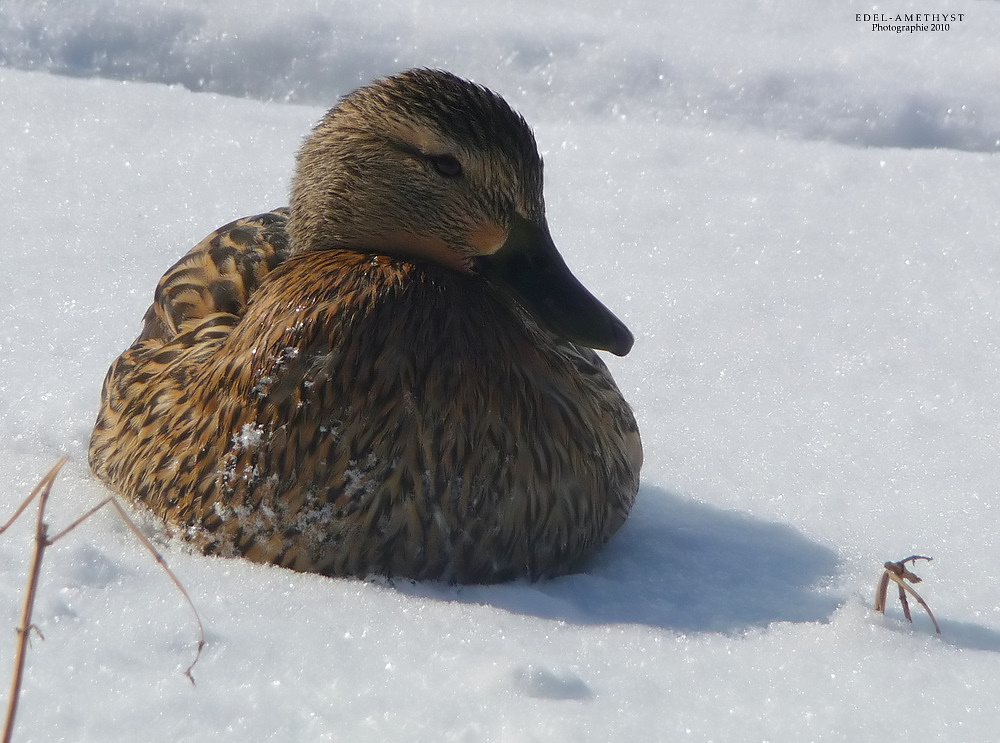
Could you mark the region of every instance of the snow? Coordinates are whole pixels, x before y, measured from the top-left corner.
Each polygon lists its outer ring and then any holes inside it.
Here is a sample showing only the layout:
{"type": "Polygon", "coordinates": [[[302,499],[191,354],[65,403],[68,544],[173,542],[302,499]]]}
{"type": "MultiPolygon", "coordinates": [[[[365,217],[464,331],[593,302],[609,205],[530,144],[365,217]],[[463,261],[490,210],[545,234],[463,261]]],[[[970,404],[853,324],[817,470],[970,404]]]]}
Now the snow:
{"type": "MultiPolygon", "coordinates": [[[[446,67],[504,94],[532,123],[545,157],[550,226],[568,264],[637,334],[627,358],[606,357],[640,422],[647,457],[637,507],[621,532],[581,573],[550,581],[485,587],[328,579],[161,547],[201,612],[209,640],[190,684],[181,674],[193,658],[197,630],[181,597],[115,514],[101,512],[46,552],[34,620],[46,639],[32,642],[15,740],[577,741],[582,740],[993,740],[997,724],[1000,588],[988,571],[998,562],[998,290],[996,185],[1000,177],[999,4],[952,0],[940,11],[965,15],[946,32],[886,33],[854,18],[873,9],[859,2],[721,0],[711,4],[556,2],[543,4],[350,0],[327,7],[314,2],[8,1],[0,10],[0,201],[6,208],[0,284],[0,503],[8,514],[63,452],[72,458],[54,487],[48,519],[55,531],[107,495],[86,468],[86,448],[106,367],[135,335],[159,274],[206,233],[233,218],[285,204],[293,156],[302,137],[337,96],[373,77],[417,65],[446,67]],[[918,606],[907,625],[893,595],[885,618],[869,608],[882,564],[917,552],[936,558],[914,568],[944,633],[938,637],[918,606]]],[[[31,541],[31,518],[0,536],[0,625],[16,627],[31,541]]],[[[0,647],[0,673],[11,664],[14,632],[0,647]]],[[[904,0],[886,13],[938,11],[904,0]]]]}

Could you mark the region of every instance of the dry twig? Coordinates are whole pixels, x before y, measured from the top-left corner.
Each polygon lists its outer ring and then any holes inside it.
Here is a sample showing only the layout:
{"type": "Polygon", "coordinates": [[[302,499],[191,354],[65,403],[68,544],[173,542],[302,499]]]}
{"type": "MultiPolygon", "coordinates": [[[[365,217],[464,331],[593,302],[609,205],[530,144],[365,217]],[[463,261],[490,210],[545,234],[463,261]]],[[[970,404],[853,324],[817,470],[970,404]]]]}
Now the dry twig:
{"type": "Polygon", "coordinates": [[[19,699],[29,636],[32,630],[41,636],[37,627],[31,623],[31,618],[44,550],[70,532],[109,503],[113,505],[128,527],[150,553],[178,589],[193,612],[199,631],[199,637],[195,658],[183,673],[194,684],[193,669],[199,659],[205,643],[204,628],[199,614],[189,594],[161,555],[116,500],[112,497],[108,497],[82,515],[54,536],[48,537],[48,526],[44,521],[44,513],[50,491],[56,476],[69,457],[63,457],[42,479],[8,521],[0,527],[0,535],[9,528],[35,498],[39,498],[34,548],[31,561],[20,622],[17,628],[18,639],[3,737],[3,743],[10,743],[19,699]]]}
{"type": "Polygon", "coordinates": [[[44,549],[48,546],[47,526],[44,522],[44,509],[55,477],[68,458],[64,456],[56,464],[42,479],[25,501],[0,531],[6,530],[35,497],[39,497],[38,515],[36,525],[35,542],[20,620],[17,630],[18,638],[4,730],[3,743],[11,743],[15,717],[19,700],[29,634],[33,627],[31,619],[44,549]]]}
{"type": "Polygon", "coordinates": [[[912,623],[912,619],[906,594],[908,593],[914,597],[927,613],[933,624],[937,633],[941,634],[941,629],[928,605],[920,595],[905,582],[916,583],[922,582],[920,578],[906,568],[906,563],[921,560],[931,561],[931,557],[913,555],[897,562],[886,562],[876,590],[874,609],[881,614],[885,612],[888,585],[890,581],[895,582],[898,587],[898,593],[905,618],[912,623]]]}
{"type": "Polygon", "coordinates": [[[194,679],[192,672],[199,659],[205,644],[204,628],[199,614],[190,596],[180,581],[172,571],[163,557],[129,516],[120,504],[113,498],[107,499],[115,508],[130,529],[154,558],[183,596],[193,613],[199,630],[199,639],[197,645],[195,658],[183,673],[194,685],[194,679]]]}

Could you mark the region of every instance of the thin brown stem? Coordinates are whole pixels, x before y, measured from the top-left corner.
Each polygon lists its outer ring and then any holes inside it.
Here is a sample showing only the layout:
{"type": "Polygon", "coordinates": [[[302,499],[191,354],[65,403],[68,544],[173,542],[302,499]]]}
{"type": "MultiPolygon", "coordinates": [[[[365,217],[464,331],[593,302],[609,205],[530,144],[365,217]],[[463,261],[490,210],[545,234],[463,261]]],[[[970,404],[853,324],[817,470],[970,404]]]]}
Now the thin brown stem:
{"type": "MultiPolygon", "coordinates": [[[[15,514],[14,519],[23,511],[27,504],[37,495],[39,499],[34,548],[28,574],[28,578],[20,621],[17,630],[18,638],[4,730],[3,743],[11,743],[20,694],[29,636],[33,626],[31,620],[44,550],[48,545],[47,525],[44,521],[44,511],[53,482],[57,474],[68,458],[64,456],[56,464],[42,479],[29,497],[15,514]]],[[[12,519],[4,528],[11,524],[12,519]]]]}
{"type": "MultiPolygon", "coordinates": [[[[905,596],[904,591],[914,597],[927,613],[933,624],[937,633],[941,635],[941,629],[929,606],[921,596],[911,587],[907,585],[900,579],[894,578],[900,587],[900,594],[901,598],[905,596]]],[[[904,600],[904,606],[905,604],[905,597],[904,600]]]]}
{"type": "Polygon", "coordinates": [[[47,539],[50,545],[54,543],[71,531],[88,518],[112,501],[112,497],[109,496],[74,521],[69,525],[55,535],[47,539]]]}
{"type": "Polygon", "coordinates": [[[166,561],[149,540],[132,520],[115,498],[109,500],[130,529],[155,559],[183,596],[193,612],[199,631],[199,640],[197,645],[195,658],[183,673],[193,684],[195,683],[192,672],[199,659],[205,644],[204,628],[199,614],[190,596],[182,584],[169,567],[166,561]]]}
{"type": "Polygon", "coordinates": [[[881,613],[885,612],[888,585],[889,581],[889,574],[888,570],[884,570],[877,585],[874,606],[874,611],[881,613]]]}

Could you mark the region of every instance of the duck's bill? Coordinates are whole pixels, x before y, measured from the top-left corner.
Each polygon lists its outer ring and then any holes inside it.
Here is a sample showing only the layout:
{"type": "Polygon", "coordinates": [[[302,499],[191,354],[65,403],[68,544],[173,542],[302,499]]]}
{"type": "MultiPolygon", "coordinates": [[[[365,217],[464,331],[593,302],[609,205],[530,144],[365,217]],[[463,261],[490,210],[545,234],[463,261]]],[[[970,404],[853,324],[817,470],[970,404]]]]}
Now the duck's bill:
{"type": "Polygon", "coordinates": [[[574,343],[624,356],[632,349],[634,337],[621,321],[584,287],[568,268],[556,248],[544,222],[538,225],[518,216],[513,223],[503,246],[491,255],[479,256],[474,261],[476,270],[494,286],[512,295],[520,305],[551,331],[574,343]]]}

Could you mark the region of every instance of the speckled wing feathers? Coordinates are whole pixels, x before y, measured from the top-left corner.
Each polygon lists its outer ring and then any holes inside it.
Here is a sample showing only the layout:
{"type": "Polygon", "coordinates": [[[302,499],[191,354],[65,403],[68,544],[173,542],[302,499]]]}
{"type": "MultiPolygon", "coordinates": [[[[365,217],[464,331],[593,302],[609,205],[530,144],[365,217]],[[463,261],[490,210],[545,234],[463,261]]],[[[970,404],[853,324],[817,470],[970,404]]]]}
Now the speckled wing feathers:
{"type": "Polygon", "coordinates": [[[157,338],[167,341],[177,334],[184,323],[190,320],[201,320],[216,312],[242,316],[249,297],[264,277],[288,256],[288,239],[286,228],[288,208],[280,208],[267,213],[234,221],[220,228],[207,237],[169,269],[157,284],[153,303],[144,317],[144,328],[138,340],[157,338]]]}

